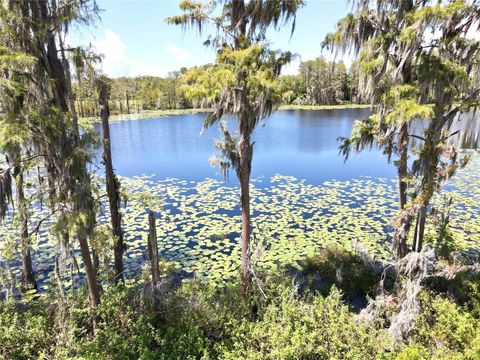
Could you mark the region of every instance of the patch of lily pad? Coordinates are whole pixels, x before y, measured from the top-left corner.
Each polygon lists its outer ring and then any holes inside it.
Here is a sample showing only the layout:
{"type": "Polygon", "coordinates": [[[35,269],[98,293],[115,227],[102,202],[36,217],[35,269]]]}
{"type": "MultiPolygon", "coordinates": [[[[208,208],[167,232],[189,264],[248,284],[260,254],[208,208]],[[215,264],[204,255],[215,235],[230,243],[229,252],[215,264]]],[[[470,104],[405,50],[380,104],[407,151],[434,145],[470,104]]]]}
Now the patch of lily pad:
{"type": "MultiPolygon", "coordinates": [[[[392,257],[391,240],[392,230],[390,224],[397,211],[397,182],[392,179],[365,177],[343,181],[327,181],[320,185],[314,185],[290,176],[276,175],[269,179],[260,178],[252,180],[251,195],[252,206],[253,244],[256,266],[271,270],[284,265],[298,266],[299,262],[316,254],[322,248],[331,243],[350,249],[356,241],[378,258],[392,257]]],[[[134,194],[147,193],[161,199],[162,207],[157,213],[157,230],[159,249],[162,257],[187,273],[200,277],[218,285],[224,284],[237,276],[240,257],[240,224],[239,188],[214,179],[197,182],[174,179],[154,180],[152,176],[144,175],[136,177],[121,177],[121,185],[131,193],[123,210],[123,226],[127,248],[125,257],[126,277],[135,277],[146,261],[146,241],[148,229],[148,218],[144,203],[134,194]]],[[[453,198],[450,224],[455,245],[465,251],[478,253],[480,246],[480,152],[470,151],[471,161],[452,178],[445,187],[444,194],[453,198]]],[[[48,229],[52,224],[52,219],[45,222],[43,228],[33,241],[33,258],[39,284],[44,289],[51,286],[56,255],[61,252],[48,229]]],[[[10,249],[18,241],[14,226],[8,221],[0,229],[0,273],[0,278],[19,277],[21,265],[10,249]]],[[[70,285],[81,280],[82,276],[75,275],[76,268],[71,259],[63,274],[70,285]]],[[[34,225],[49,213],[47,209],[37,209],[30,217],[34,225]]],[[[108,224],[108,206],[104,206],[98,222],[108,224]]],[[[82,270],[78,249],[72,247],[73,253],[82,270]]],[[[435,229],[429,223],[426,234],[433,236],[435,229]]],[[[433,206],[440,205],[441,199],[438,195],[433,206]]]]}

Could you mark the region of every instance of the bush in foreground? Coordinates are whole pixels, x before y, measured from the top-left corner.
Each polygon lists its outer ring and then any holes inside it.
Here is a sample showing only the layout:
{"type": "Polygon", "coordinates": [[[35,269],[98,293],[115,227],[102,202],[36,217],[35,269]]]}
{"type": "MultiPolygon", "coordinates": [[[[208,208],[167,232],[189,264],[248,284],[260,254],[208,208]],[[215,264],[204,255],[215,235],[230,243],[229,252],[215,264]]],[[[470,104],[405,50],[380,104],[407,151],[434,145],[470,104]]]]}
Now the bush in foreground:
{"type": "Polygon", "coordinates": [[[431,359],[480,359],[479,278],[476,272],[460,272],[448,282],[434,280],[426,285],[420,295],[421,310],[416,319],[416,327],[401,343],[393,344],[387,329],[392,313],[398,311],[399,304],[393,301],[371,322],[360,322],[359,317],[349,306],[350,296],[368,292],[377,276],[360,263],[355,256],[339,251],[328,250],[306,264],[302,272],[307,279],[312,273],[320,271],[328,283],[329,293],[314,286],[300,291],[298,285],[282,272],[259,275],[263,290],[253,287],[252,302],[244,303],[237,285],[222,288],[213,287],[194,279],[176,287],[167,278],[156,288],[140,280],[131,284],[105,288],[100,306],[93,313],[89,310],[87,294],[80,292],[62,299],[52,292],[23,304],[9,302],[0,304],[0,359],[7,359],[431,359]],[[348,285],[348,280],[354,282],[357,278],[368,279],[361,283],[348,285]],[[342,283],[336,278],[338,268],[342,268],[342,283]],[[92,329],[92,318],[96,318],[96,328],[92,329]]]}
{"type": "Polygon", "coordinates": [[[253,319],[242,304],[236,288],[214,290],[197,283],[184,286],[172,295],[164,307],[159,307],[142,298],[137,287],[118,287],[107,290],[97,313],[97,328],[94,336],[89,321],[91,314],[85,310],[86,294],[81,294],[77,300],[69,299],[68,307],[48,298],[34,301],[24,309],[19,309],[10,304],[3,304],[0,313],[0,357],[6,359],[180,359],[364,359],[414,359],[441,358],[480,359],[480,329],[477,318],[449,300],[424,292],[422,300],[426,305],[418,321],[418,330],[401,346],[393,347],[386,331],[380,322],[364,324],[357,322],[355,316],[342,301],[341,294],[335,287],[326,298],[320,294],[297,298],[291,288],[279,285],[269,290],[269,296],[275,292],[276,297],[257,308],[257,317],[253,319]]]}

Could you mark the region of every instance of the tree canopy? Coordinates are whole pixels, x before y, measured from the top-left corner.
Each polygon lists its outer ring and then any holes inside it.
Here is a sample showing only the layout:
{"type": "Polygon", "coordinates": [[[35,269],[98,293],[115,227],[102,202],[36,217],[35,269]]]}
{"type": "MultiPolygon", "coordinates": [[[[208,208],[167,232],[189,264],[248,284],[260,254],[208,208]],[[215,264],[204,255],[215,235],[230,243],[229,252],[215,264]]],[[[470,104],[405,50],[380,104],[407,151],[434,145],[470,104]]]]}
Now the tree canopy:
{"type": "Polygon", "coordinates": [[[440,3],[405,1],[400,2],[390,1],[378,3],[368,1],[355,3],[356,12],[339,21],[336,32],[328,35],[323,46],[342,51],[351,50],[359,54],[361,90],[371,96],[373,104],[378,106],[375,114],[358,123],[351,138],[345,140],[342,150],[347,157],[351,149],[358,151],[372,146],[374,140],[382,148],[389,158],[393,155],[399,155],[398,167],[400,186],[400,210],[395,223],[396,232],[395,243],[399,257],[404,257],[407,251],[406,239],[413,216],[418,215],[412,249],[419,251],[422,247],[423,235],[427,208],[434,193],[466,161],[455,147],[445,141],[456,134],[450,132],[454,120],[459,115],[477,107],[479,100],[479,89],[470,76],[473,66],[478,60],[480,42],[469,35],[480,27],[478,3],[459,0],[453,0],[440,3]],[[415,158],[411,167],[407,169],[408,148],[412,138],[421,139],[424,144],[413,154],[415,158]],[[428,120],[428,125],[422,135],[408,133],[412,123],[416,119],[428,120]]]}

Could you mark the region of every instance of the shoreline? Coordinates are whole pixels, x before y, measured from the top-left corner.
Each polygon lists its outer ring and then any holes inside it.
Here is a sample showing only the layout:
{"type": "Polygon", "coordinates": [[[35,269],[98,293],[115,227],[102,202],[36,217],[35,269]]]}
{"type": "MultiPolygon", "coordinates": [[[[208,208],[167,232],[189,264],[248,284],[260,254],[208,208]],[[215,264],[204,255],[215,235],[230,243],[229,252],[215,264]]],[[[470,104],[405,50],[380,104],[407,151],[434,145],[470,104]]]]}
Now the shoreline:
{"type": "Polygon", "coordinates": [[[372,104],[339,104],[337,105],[284,105],[280,106],[278,110],[282,111],[283,110],[338,110],[347,109],[366,108],[370,108],[372,104]]]}
{"type": "MultiPolygon", "coordinates": [[[[138,113],[111,115],[109,120],[113,122],[131,120],[139,120],[170,116],[190,114],[207,113],[212,111],[211,109],[203,108],[191,108],[187,109],[179,109],[157,110],[145,110],[138,113]]],[[[370,108],[371,104],[343,104],[339,105],[283,105],[279,107],[277,111],[294,110],[302,110],[306,111],[321,110],[331,110],[354,109],[370,108]]],[[[85,117],[80,120],[90,123],[100,122],[100,117],[85,117]]]]}

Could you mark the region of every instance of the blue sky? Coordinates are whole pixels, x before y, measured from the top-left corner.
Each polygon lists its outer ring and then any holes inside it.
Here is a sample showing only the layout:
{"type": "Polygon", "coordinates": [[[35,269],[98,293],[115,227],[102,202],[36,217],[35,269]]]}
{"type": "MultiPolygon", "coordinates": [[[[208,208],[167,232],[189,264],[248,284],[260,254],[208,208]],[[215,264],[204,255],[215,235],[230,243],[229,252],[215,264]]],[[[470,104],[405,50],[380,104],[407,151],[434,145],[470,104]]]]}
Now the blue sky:
{"type": "MultiPolygon", "coordinates": [[[[165,22],[165,18],[180,13],[178,6],[179,1],[173,0],[98,0],[101,10],[101,20],[94,26],[70,34],[70,42],[75,45],[92,43],[98,52],[104,55],[102,70],[111,77],[149,75],[165,76],[169,71],[177,70],[183,66],[188,67],[214,62],[214,51],[202,44],[208,34],[199,35],[193,30],[183,31],[181,27],[170,25],[165,22]]],[[[346,0],[307,0],[306,5],[298,11],[295,34],[290,39],[290,26],[278,32],[270,30],[268,38],[274,47],[297,53],[302,60],[313,59],[321,54],[321,43],[326,33],[333,31],[338,20],[347,14],[350,8],[346,0]]],[[[296,60],[284,69],[284,73],[295,73],[300,60],[296,60]]],[[[326,57],[333,57],[325,52],[326,57]]]]}

